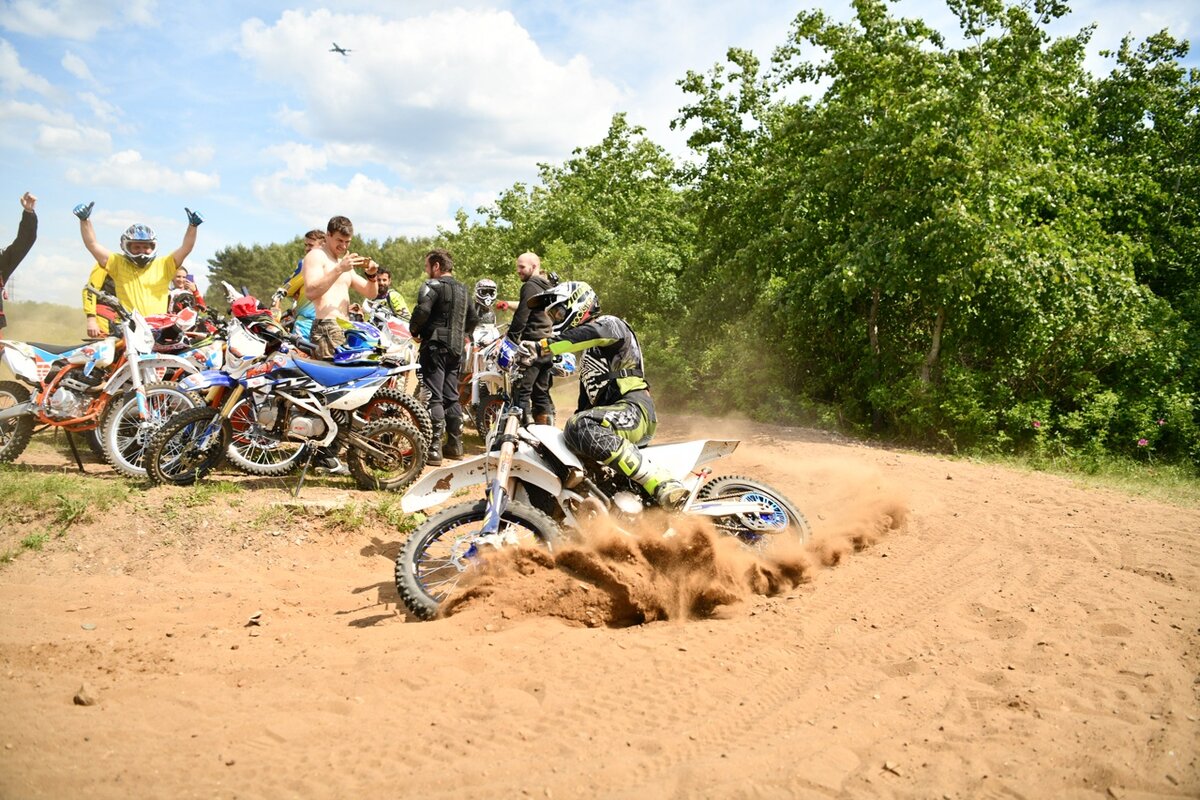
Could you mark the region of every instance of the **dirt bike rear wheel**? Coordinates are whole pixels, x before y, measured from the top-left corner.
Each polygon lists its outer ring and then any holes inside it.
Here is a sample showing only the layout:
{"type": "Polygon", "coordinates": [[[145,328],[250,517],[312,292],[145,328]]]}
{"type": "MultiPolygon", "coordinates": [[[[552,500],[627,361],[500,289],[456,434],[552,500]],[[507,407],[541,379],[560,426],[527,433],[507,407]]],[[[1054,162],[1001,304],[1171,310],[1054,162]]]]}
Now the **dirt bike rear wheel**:
{"type": "Polygon", "coordinates": [[[365,490],[379,490],[398,491],[404,489],[418,477],[425,465],[427,448],[420,434],[413,425],[398,417],[383,417],[364,424],[354,432],[347,453],[347,465],[359,488],[365,490]],[[365,439],[375,448],[382,451],[384,455],[378,455],[355,445],[355,439],[365,439]]]}
{"type": "MultiPolygon", "coordinates": [[[[33,415],[24,415],[0,421],[0,463],[13,461],[21,455],[28,444],[32,435],[34,424],[33,415]]],[[[14,381],[0,381],[0,409],[8,408],[28,401],[30,397],[29,389],[14,381]]]]}
{"type": "Polygon", "coordinates": [[[221,419],[218,409],[203,406],[179,412],[156,431],[147,444],[144,464],[151,481],[158,484],[191,485],[211,472],[223,459],[230,440],[230,432],[227,421],[221,419]],[[207,445],[201,445],[204,435],[214,421],[220,423],[220,429],[207,445]]]}
{"type": "Polygon", "coordinates": [[[197,405],[198,399],[186,392],[179,390],[174,382],[155,382],[143,385],[149,419],[142,420],[139,415],[136,392],[131,390],[111,402],[103,412],[98,430],[104,459],[120,473],[126,476],[136,478],[147,477],[144,462],[145,449],[150,437],[174,414],[197,405]]]}
{"type": "Polygon", "coordinates": [[[250,395],[242,397],[231,411],[229,421],[230,441],[227,453],[228,460],[241,470],[249,474],[274,477],[287,475],[299,469],[307,454],[307,447],[301,442],[278,437],[262,430],[258,424],[256,407],[250,395]]]}
{"type": "Polygon", "coordinates": [[[474,421],[477,431],[481,437],[486,437],[491,428],[501,411],[504,403],[503,398],[498,395],[481,392],[479,402],[475,410],[474,421]]]}
{"type": "Polygon", "coordinates": [[[771,515],[738,515],[714,518],[713,522],[718,529],[739,539],[750,547],[761,547],[774,537],[787,534],[801,544],[811,537],[811,529],[806,518],[782,493],[763,482],[743,476],[730,475],[714,477],[702,486],[697,494],[697,500],[729,499],[756,500],[772,508],[771,515]]]}
{"type": "MultiPolygon", "coordinates": [[[[427,620],[434,617],[442,600],[456,587],[465,570],[458,566],[470,567],[470,562],[456,564],[455,558],[470,558],[463,553],[469,545],[469,537],[481,528],[487,509],[487,500],[480,500],[455,505],[431,517],[412,532],[396,559],[395,578],[397,591],[408,610],[418,619],[427,620]]],[[[501,532],[513,531],[523,545],[540,544],[553,549],[560,535],[560,527],[543,512],[520,502],[512,501],[502,515],[501,532]]]]}
{"type": "Polygon", "coordinates": [[[356,415],[366,421],[371,421],[387,417],[397,417],[408,422],[418,430],[427,449],[432,439],[433,424],[427,406],[414,396],[395,388],[384,387],[378,390],[368,403],[356,410],[356,415]]]}

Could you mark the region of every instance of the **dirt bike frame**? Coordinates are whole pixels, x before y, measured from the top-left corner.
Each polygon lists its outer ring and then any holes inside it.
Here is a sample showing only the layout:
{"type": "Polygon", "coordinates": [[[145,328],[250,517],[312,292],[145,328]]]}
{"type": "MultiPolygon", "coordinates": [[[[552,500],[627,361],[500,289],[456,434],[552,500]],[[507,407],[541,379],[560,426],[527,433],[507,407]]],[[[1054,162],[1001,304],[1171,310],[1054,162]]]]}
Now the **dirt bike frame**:
{"type": "MultiPolygon", "coordinates": [[[[640,502],[633,498],[639,507],[605,496],[589,478],[586,466],[566,445],[563,432],[552,425],[522,425],[522,410],[513,403],[511,388],[522,370],[517,362],[504,369],[505,353],[501,353],[500,362],[504,380],[502,394],[504,403],[495,428],[487,436],[487,453],[433,470],[422,477],[402,496],[401,507],[407,514],[422,511],[445,502],[464,489],[485,484],[488,505],[485,522],[478,533],[485,538],[497,534],[502,516],[511,498],[528,502],[525,483],[549,493],[561,511],[565,526],[578,529],[581,524],[573,509],[584,508],[607,514],[616,510],[628,515],[640,511],[640,502]]],[[[697,490],[712,471],[701,466],[731,454],[741,442],[737,440],[703,440],[644,447],[643,452],[688,488],[690,494],[680,513],[713,517],[771,513],[771,507],[754,500],[727,499],[696,501],[697,490]]]]}

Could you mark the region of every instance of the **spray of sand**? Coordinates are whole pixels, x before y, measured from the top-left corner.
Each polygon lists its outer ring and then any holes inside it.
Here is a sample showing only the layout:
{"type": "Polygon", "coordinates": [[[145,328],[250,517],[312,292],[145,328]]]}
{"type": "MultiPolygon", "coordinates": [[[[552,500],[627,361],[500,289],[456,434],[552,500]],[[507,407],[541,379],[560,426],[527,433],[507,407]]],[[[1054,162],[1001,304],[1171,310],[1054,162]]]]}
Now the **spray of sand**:
{"type": "Polygon", "coordinates": [[[819,567],[837,565],[847,554],[867,547],[903,525],[907,513],[904,503],[896,499],[878,499],[828,522],[807,543],[779,538],[753,550],[733,538],[718,532],[705,519],[687,518],[670,520],[653,513],[637,528],[629,531],[601,521],[551,551],[539,549],[513,548],[495,553],[442,604],[441,615],[448,616],[470,611],[497,612],[506,618],[553,617],[578,625],[622,627],[653,621],[701,619],[733,613],[754,596],[774,596],[810,581],[819,567]]]}

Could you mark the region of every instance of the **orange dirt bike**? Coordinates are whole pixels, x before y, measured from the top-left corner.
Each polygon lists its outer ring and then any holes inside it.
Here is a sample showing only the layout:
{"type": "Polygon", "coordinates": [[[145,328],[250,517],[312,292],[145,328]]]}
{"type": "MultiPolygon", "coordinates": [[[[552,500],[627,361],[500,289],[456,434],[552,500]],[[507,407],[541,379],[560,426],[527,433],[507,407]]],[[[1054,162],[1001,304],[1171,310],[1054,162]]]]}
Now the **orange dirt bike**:
{"type": "Polygon", "coordinates": [[[100,437],[104,457],[123,474],[137,477],[146,474],[140,463],[148,434],[175,411],[193,406],[197,399],[178,389],[174,381],[162,379],[200,371],[195,362],[177,355],[154,352],[155,341],[150,324],[139,312],[126,310],[116,297],[89,287],[98,300],[113,309],[116,315],[114,335],[92,342],[67,346],[0,340],[0,356],[19,381],[0,381],[0,462],[11,462],[22,454],[35,431],[49,427],[64,429],[79,468],[83,468],[72,434],[102,431],[134,431],[118,448],[115,434],[111,446],[100,437]]]}

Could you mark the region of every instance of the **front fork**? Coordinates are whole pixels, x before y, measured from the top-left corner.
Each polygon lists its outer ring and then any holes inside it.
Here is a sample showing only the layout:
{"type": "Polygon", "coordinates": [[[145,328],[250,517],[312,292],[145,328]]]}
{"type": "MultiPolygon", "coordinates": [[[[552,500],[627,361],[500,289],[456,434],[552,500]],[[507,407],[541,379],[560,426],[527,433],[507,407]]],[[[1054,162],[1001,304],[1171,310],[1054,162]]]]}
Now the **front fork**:
{"type": "MultiPolygon", "coordinates": [[[[495,475],[487,490],[487,507],[483,525],[480,531],[480,537],[490,537],[497,538],[502,516],[508,505],[512,490],[510,474],[518,439],[517,435],[521,422],[521,407],[513,406],[507,412],[497,459],[497,465],[495,475]]],[[[502,544],[506,543],[489,540],[494,544],[502,544]]]]}

